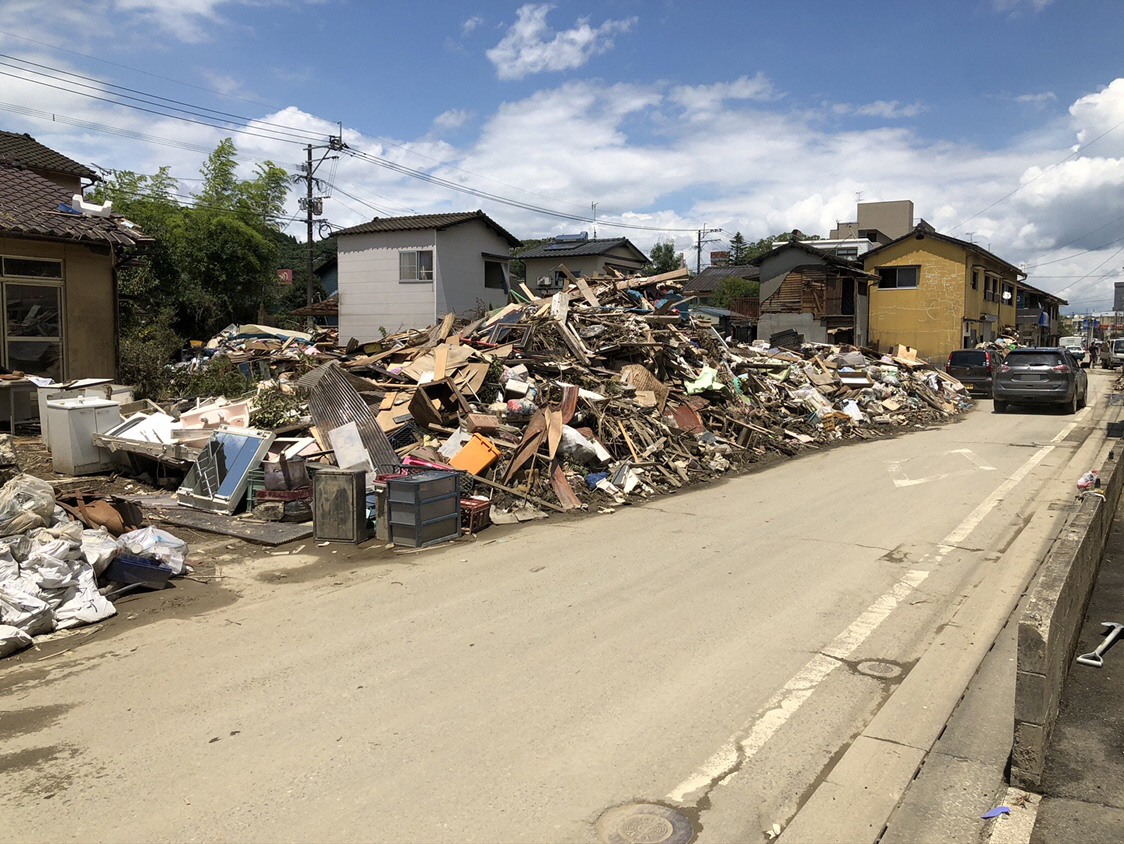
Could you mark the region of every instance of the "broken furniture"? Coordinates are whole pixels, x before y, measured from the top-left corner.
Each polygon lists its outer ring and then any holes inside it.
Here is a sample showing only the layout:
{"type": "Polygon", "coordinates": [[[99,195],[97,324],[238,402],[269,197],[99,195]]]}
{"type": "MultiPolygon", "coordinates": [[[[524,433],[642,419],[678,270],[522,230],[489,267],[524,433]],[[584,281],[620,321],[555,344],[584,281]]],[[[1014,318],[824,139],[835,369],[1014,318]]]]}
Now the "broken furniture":
{"type": "Polygon", "coordinates": [[[214,431],[205,447],[200,451],[195,464],[188,473],[176,495],[179,502],[187,506],[228,515],[232,515],[242,502],[249,480],[248,476],[251,470],[257,469],[275,436],[272,432],[248,429],[214,431]]]}
{"type": "Polygon", "coordinates": [[[313,536],[318,541],[341,542],[358,544],[368,539],[366,491],[366,470],[329,467],[318,469],[313,476],[313,536]]]}

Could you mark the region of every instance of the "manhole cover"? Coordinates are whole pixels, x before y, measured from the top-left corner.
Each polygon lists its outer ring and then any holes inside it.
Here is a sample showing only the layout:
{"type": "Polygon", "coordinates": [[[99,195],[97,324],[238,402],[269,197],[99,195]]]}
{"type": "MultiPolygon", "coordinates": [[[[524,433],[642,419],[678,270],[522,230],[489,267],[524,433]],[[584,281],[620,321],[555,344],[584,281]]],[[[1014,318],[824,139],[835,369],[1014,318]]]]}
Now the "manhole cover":
{"type": "Polygon", "coordinates": [[[858,663],[857,670],[861,673],[870,676],[882,679],[891,679],[897,677],[902,671],[901,667],[892,663],[881,661],[870,660],[858,663]]]}
{"type": "Polygon", "coordinates": [[[606,844],[689,844],[694,834],[690,821],[682,815],[667,807],[655,804],[629,804],[608,810],[596,823],[599,839],[606,844]]]}

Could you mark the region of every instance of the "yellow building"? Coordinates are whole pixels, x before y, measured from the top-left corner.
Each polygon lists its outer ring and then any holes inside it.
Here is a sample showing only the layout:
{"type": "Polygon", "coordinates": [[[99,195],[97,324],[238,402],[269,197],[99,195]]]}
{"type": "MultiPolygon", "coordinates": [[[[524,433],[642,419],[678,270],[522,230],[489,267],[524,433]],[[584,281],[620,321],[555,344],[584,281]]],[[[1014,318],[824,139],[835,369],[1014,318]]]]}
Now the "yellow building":
{"type": "Polygon", "coordinates": [[[862,254],[865,269],[880,276],[880,281],[871,286],[869,312],[869,344],[884,351],[899,343],[917,349],[918,357],[939,365],[944,362],[951,351],[994,339],[1002,333],[1015,334],[1018,282],[1026,274],[978,245],[938,233],[924,221],[908,233],[862,254]]]}

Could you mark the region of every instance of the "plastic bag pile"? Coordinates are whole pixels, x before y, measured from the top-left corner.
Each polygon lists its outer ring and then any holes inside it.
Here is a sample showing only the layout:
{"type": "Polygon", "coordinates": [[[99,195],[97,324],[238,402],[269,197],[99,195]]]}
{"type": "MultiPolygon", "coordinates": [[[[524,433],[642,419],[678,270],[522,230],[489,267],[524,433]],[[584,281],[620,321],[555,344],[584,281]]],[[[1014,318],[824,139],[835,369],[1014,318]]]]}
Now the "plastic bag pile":
{"type": "Polygon", "coordinates": [[[87,529],[56,505],[53,487],[45,481],[22,474],[0,488],[0,658],[30,645],[34,636],[102,621],[117,613],[112,603],[99,592],[97,580],[121,551],[158,560],[179,575],[184,571],[185,543],[162,531],[149,527],[115,538],[104,529],[87,529]]]}

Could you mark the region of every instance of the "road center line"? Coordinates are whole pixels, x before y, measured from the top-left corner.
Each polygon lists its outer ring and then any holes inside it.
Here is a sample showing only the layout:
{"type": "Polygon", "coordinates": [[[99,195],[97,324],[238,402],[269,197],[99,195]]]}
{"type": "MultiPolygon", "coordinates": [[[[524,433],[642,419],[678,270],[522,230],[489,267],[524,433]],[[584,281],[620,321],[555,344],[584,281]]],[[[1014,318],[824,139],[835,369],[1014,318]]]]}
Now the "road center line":
{"type": "MultiPolygon", "coordinates": [[[[758,713],[727,741],[699,768],[667,795],[667,801],[681,805],[696,792],[708,793],[715,787],[729,782],[746,762],[759,751],[811,696],[821,682],[866,640],[893,611],[929,574],[930,570],[914,569],[909,571],[887,592],[878,599],[770,698],[758,713]]],[[[1039,449],[960,523],[940,544],[931,562],[936,565],[956,545],[964,541],[994,507],[1037,465],[1054,449],[1054,444],[1039,449]]],[[[1071,422],[1051,442],[1057,442],[1065,438],[1076,424],[1071,422]]]]}

